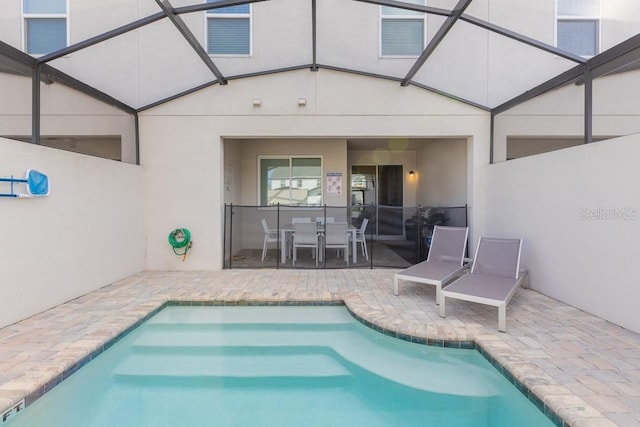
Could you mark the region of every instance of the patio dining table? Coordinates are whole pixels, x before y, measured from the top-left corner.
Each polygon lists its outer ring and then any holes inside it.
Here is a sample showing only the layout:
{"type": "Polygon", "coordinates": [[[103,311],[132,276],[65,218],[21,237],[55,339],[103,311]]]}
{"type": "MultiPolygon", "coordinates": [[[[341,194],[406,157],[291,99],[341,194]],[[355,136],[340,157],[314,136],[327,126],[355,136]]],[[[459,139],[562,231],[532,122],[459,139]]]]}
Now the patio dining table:
{"type": "MultiPolygon", "coordinates": [[[[282,264],[286,263],[287,255],[288,251],[287,242],[287,237],[294,232],[294,224],[286,224],[280,227],[280,238],[281,262],[282,264]]],[[[356,234],[358,229],[354,226],[352,224],[348,224],[347,229],[347,233],[351,235],[352,251],[352,260],[353,264],[357,264],[357,253],[356,234]]],[[[324,225],[320,224],[317,224],[317,229],[319,233],[324,232],[324,225]]]]}

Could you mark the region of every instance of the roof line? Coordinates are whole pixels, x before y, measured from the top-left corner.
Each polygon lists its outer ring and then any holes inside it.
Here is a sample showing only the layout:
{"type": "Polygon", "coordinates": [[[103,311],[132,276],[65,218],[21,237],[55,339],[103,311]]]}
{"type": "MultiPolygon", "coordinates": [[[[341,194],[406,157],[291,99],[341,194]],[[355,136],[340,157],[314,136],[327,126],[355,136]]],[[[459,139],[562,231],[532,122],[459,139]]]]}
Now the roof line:
{"type": "Polygon", "coordinates": [[[442,25],[415,62],[403,80],[401,85],[406,86],[409,82],[417,73],[427,60],[433,53],[449,32],[463,13],[473,0],[459,0],[455,7],[442,25]]]}
{"type": "Polygon", "coordinates": [[[178,15],[182,14],[216,9],[254,3],[261,2],[269,0],[221,0],[213,2],[207,2],[200,4],[193,5],[174,8],[174,13],[178,15]]]}
{"type": "MultiPolygon", "coordinates": [[[[488,107],[482,105],[466,99],[451,94],[417,82],[409,81],[409,84],[428,91],[448,98],[486,111],[491,111],[488,107]]],[[[339,67],[318,64],[318,68],[322,68],[330,70],[369,77],[376,78],[398,82],[403,82],[402,78],[378,74],[357,70],[339,67]]]]}
{"type": "Polygon", "coordinates": [[[640,33],[636,35],[591,58],[587,61],[591,70],[593,78],[607,74],[633,61],[640,59],[640,33]]]}
{"type": "Polygon", "coordinates": [[[0,40],[0,55],[7,57],[14,61],[27,66],[31,69],[34,69],[36,65],[36,60],[30,55],[0,40]]]}
{"type": "Polygon", "coordinates": [[[451,11],[446,9],[433,7],[411,3],[393,0],[353,0],[355,1],[389,7],[398,8],[405,10],[420,12],[448,17],[451,13],[451,11]]]}
{"type": "MultiPolygon", "coordinates": [[[[136,112],[141,112],[158,106],[196,92],[203,89],[213,86],[220,83],[218,80],[211,81],[162,99],[138,108],[136,112]]],[[[274,69],[251,73],[237,75],[231,76],[227,76],[227,80],[236,80],[240,79],[280,73],[304,69],[308,69],[312,68],[312,64],[305,64],[296,66],[274,69]]]]}
{"type": "MultiPolygon", "coordinates": [[[[295,66],[266,70],[252,73],[240,74],[227,77],[227,80],[236,80],[300,70],[305,69],[309,69],[313,71],[323,69],[357,75],[385,80],[401,83],[403,78],[379,74],[358,70],[328,65],[322,64],[304,64],[295,66]]],[[[220,83],[216,80],[195,87],[171,96],[154,102],[141,107],[136,110],[139,113],[196,92],[220,83]]],[[[410,81],[409,84],[428,91],[485,111],[491,111],[490,108],[474,102],[414,81],[410,81]]]]}
{"type": "Polygon", "coordinates": [[[174,12],[174,9],[169,0],[155,0],[164,13],[174,25],[207,67],[214,75],[221,85],[227,85],[227,80],[217,67],[209,55],[198,41],[181,17],[174,12]]]}
{"type": "Polygon", "coordinates": [[[53,67],[47,64],[41,64],[41,72],[46,74],[52,78],[54,82],[58,82],[62,84],[94,98],[107,104],[116,107],[125,112],[132,114],[136,114],[136,109],[89,85],[53,67]]]}
{"type": "Polygon", "coordinates": [[[165,18],[167,16],[162,12],[158,12],[158,13],[142,18],[117,28],[82,41],[72,45],[37,58],[37,63],[45,63],[61,57],[94,45],[118,36],[150,24],[165,18]]]}
{"type": "Polygon", "coordinates": [[[465,104],[474,107],[478,108],[484,111],[491,112],[490,108],[481,104],[451,94],[434,88],[430,86],[419,83],[414,81],[410,81],[409,84],[437,94],[448,98],[465,104]]]}
{"type": "Polygon", "coordinates": [[[533,98],[552,90],[573,82],[580,83],[584,82],[584,76],[586,72],[590,73],[590,78],[594,79],[598,77],[612,72],[628,64],[633,61],[640,59],[640,34],[637,34],[609,49],[587,60],[582,64],[574,67],[519,95],[491,109],[493,115],[497,115],[533,98]]]}
{"type": "MultiPolygon", "coordinates": [[[[468,23],[528,45],[545,51],[572,61],[578,63],[584,63],[587,61],[580,56],[562,50],[552,46],[503,27],[475,17],[462,13],[458,19],[468,23]]],[[[405,10],[420,12],[448,17],[450,17],[453,11],[445,9],[406,3],[394,0],[353,0],[360,2],[373,4],[377,5],[397,8],[405,10]]]]}
{"type": "Polygon", "coordinates": [[[483,28],[487,30],[514,40],[567,59],[577,63],[584,63],[587,61],[583,57],[570,53],[534,39],[513,31],[489,22],[466,14],[463,14],[459,19],[476,26],[483,28]]]}
{"type": "MultiPolygon", "coordinates": [[[[31,56],[12,46],[0,41],[0,56],[5,56],[17,63],[23,65],[31,70],[35,70],[40,66],[40,80],[49,83],[57,82],[80,92],[102,102],[115,107],[129,114],[135,114],[136,110],[132,107],[93,87],[47,64],[39,64],[36,59],[31,56]]],[[[33,81],[33,75],[29,76],[33,81]]]]}
{"type": "Polygon", "coordinates": [[[580,64],[552,78],[529,90],[491,109],[492,114],[496,115],[547,92],[553,89],[563,86],[572,82],[584,74],[586,65],[580,64]]]}

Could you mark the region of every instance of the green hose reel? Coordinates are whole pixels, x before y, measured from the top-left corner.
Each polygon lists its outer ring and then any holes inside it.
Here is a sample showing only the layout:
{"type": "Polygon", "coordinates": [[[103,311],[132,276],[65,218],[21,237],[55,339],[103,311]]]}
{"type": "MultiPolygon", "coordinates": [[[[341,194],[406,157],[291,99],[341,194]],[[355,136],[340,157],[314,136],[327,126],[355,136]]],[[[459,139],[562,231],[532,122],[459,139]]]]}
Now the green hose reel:
{"type": "Polygon", "coordinates": [[[171,231],[168,237],[169,244],[170,244],[174,253],[175,254],[183,257],[183,262],[185,261],[188,251],[192,246],[191,234],[189,230],[185,228],[178,228],[171,231]],[[178,251],[183,248],[182,252],[178,251]]]}

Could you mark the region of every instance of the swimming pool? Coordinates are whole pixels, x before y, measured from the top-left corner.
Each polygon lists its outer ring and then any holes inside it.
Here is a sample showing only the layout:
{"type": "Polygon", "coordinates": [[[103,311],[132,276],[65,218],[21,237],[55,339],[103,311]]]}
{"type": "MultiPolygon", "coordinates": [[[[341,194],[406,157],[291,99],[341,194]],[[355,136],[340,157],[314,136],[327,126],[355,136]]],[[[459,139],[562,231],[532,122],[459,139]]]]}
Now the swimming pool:
{"type": "Polygon", "coordinates": [[[173,307],[167,307],[8,422],[7,426],[322,426],[537,426],[554,425],[476,351],[423,346],[388,337],[361,325],[342,307],[173,307]]]}

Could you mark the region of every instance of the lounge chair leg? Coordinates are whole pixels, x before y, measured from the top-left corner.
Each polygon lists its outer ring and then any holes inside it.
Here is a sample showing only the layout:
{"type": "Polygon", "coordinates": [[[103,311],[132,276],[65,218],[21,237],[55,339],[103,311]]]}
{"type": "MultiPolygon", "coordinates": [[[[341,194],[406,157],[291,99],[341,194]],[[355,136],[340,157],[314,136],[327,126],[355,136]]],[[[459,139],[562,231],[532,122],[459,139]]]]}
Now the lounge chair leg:
{"type": "Polygon", "coordinates": [[[525,289],[528,289],[529,287],[529,277],[528,272],[525,268],[525,270],[521,270],[520,274],[521,280],[521,287],[525,289]]]}
{"type": "Polygon", "coordinates": [[[439,305],[442,298],[442,294],[441,285],[436,285],[436,305],[439,305]]]}
{"type": "Polygon", "coordinates": [[[399,294],[399,281],[397,277],[394,277],[394,286],[393,291],[394,295],[398,296],[399,294]]]}
{"type": "Polygon", "coordinates": [[[440,317],[446,317],[445,314],[445,304],[446,298],[443,294],[439,305],[439,313],[440,317]]]}
{"type": "Polygon", "coordinates": [[[498,328],[500,332],[506,332],[506,304],[501,304],[503,305],[498,306],[499,324],[498,328]]]}

